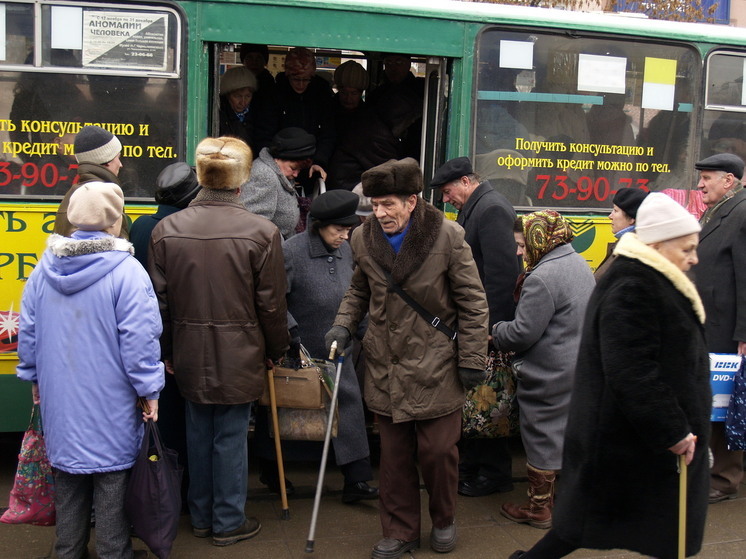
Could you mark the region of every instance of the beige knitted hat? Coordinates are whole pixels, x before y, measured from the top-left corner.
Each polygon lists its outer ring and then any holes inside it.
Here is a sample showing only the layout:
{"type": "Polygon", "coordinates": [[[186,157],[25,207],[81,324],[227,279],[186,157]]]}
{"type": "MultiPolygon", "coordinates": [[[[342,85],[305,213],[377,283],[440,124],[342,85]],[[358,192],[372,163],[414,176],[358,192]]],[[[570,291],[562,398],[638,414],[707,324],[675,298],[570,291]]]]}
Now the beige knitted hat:
{"type": "Polygon", "coordinates": [[[93,181],[86,183],[78,187],[71,196],[67,213],[68,220],[79,230],[90,231],[103,231],[112,226],[122,215],[124,204],[124,197],[121,188],[116,184],[93,181]]]}

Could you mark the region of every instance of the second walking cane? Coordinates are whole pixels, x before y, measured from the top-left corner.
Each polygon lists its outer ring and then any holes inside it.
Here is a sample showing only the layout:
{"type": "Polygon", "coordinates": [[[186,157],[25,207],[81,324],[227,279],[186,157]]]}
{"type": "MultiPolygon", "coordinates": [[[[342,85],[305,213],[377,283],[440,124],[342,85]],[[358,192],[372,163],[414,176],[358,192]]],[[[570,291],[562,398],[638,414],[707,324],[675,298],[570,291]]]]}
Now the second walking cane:
{"type": "MultiPolygon", "coordinates": [[[[341,349],[337,356],[337,366],[334,387],[330,404],[320,468],[319,472],[309,533],[306,545],[305,552],[311,554],[314,550],[314,543],[316,525],[322,491],[324,477],[332,432],[334,415],[338,397],[338,393],[341,374],[344,358],[344,351],[341,349]]],[[[334,360],[338,342],[334,341],[331,346],[329,357],[330,362],[334,360]]]]}
{"type": "Polygon", "coordinates": [[[271,412],[277,463],[282,508],[281,519],[286,520],[290,518],[285,481],[284,465],[282,457],[281,442],[279,428],[274,378],[274,366],[267,368],[270,403],[271,412]]]}

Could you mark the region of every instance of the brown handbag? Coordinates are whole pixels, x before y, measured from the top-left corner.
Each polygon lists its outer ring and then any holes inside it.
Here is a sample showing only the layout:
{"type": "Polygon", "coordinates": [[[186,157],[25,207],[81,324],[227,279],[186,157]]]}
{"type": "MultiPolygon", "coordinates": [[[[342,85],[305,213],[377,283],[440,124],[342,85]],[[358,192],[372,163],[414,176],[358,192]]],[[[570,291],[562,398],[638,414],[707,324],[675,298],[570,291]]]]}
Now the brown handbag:
{"type": "MultiPolygon", "coordinates": [[[[321,366],[326,368],[328,373],[324,375],[323,393],[324,409],[305,409],[277,408],[278,426],[281,441],[282,440],[323,441],[325,437],[334,383],[334,368],[332,363],[316,360],[321,366]]],[[[332,421],[332,437],[336,437],[338,433],[339,411],[336,405],[332,421]]],[[[270,437],[275,438],[271,425],[271,410],[267,410],[270,414],[270,437]]]]}
{"type": "MultiPolygon", "coordinates": [[[[323,381],[321,368],[312,359],[305,348],[301,345],[301,366],[297,368],[278,366],[274,368],[274,377],[276,404],[278,408],[290,408],[312,410],[324,408],[323,391],[322,385],[323,381]]],[[[267,379],[265,376],[265,388],[258,404],[265,406],[270,406],[270,399],[267,379]]]]}

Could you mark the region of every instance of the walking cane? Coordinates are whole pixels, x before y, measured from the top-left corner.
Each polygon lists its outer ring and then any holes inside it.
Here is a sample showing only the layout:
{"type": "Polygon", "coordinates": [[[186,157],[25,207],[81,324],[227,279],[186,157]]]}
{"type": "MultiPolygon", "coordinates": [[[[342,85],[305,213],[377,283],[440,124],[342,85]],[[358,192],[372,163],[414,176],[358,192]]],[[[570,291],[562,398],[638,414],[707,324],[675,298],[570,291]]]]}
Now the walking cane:
{"type": "Polygon", "coordinates": [[[679,471],[680,475],[679,484],[679,520],[678,559],[685,559],[686,555],[686,531],[687,509],[687,474],[686,453],[679,456],[679,471]]]}
{"type": "MultiPolygon", "coordinates": [[[[329,416],[327,422],[323,449],[319,474],[317,484],[309,533],[306,545],[305,552],[311,554],[314,550],[314,542],[316,525],[328,453],[333,425],[334,414],[337,402],[340,379],[344,356],[344,352],[340,351],[338,355],[334,389],[332,395],[330,406],[329,416]]],[[[331,346],[329,360],[333,362],[337,347],[337,342],[333,341],[331,346]]]]}
{"type": "Polygon", "coordinates": [[[277,464],[282,508],[281,515],[281,520],[289,520],[290,516],[285,483],[285,476],[280,437],[274,380],[274,367],[268,367],[267,372],[269,384],[269,391],[272,420],[277,464]]]}

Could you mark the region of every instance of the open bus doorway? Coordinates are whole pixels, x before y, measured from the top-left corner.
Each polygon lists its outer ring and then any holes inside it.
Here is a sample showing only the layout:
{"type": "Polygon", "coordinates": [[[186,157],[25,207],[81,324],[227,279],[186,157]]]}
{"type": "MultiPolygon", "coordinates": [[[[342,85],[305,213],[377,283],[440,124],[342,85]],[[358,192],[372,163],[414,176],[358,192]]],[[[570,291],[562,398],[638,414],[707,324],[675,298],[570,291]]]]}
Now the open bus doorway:
{"type": "Polygon", "coordinates": [[[314,161],[328,171],[327,187],[352,189],[359,181],[362,172],[387,160],[412,157],[418,160],[427,179],[443,159],[446,115],[447,80],[443,79],[448,67],[448,59],[405,54],[319,48],[302,48],[285,45],[251,45],[244,43],[215,43],[211,46],[213,73],[210,132],[214,135],[231,132],[225,123],[230,108],[221,92],[221,80],[226,71],[256,63],[255,53],[261,50],[263,63],[256,73],[272,77],[274,84],[259,79],[248,113],[249,140],[256,157],[269,145],[274,134],[286,126],[299,126],[317,137],[317,157],[314,161]],[[301,80],[309,80],[307,89],[293,88],[284,64],[289,52],[307,49],[313,55],[315,70],[312,76],[302,76],[301,80]],[[360,106],[343,108],[339,98],[351,89],[359,89],[360,106]],[[333,146],[329,151],[330,128],[333,146]]]}

